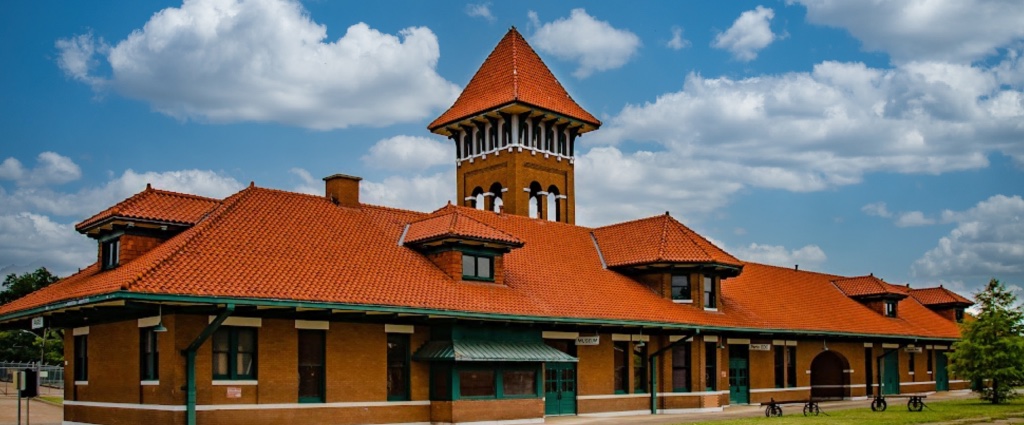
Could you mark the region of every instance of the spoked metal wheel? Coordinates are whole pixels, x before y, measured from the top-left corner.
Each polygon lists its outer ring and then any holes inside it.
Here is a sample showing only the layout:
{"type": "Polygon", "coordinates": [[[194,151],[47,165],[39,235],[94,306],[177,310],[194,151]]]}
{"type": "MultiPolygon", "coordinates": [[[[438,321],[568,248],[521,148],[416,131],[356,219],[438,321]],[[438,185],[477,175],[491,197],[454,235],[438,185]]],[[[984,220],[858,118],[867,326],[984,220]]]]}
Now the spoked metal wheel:
{"type": "Polygon", "coordinates": [[[872,411],[885,411],[887,407],[887,404],[885,400],[881,398],[876,398],[871,402],[871,407],[872,411]]]}
{"type": "Polygon", "coordinates": [[[803,416],[811,416],[809,415],[818,416],[820,413],[820,409],[817,403],[813,404],[809,403],[804,405],[803,412],[803,416]]]}

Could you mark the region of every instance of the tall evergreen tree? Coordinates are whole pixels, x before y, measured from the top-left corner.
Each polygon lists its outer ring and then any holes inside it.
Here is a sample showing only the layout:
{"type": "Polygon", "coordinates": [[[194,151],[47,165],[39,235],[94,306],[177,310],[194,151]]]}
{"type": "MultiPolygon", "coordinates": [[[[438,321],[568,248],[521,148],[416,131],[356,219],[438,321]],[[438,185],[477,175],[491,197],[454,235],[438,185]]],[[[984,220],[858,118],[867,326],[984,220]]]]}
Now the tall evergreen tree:
{"type": "Polygon", "coordinates": [[[977,318],[965,320],[961,327],[962,339],[953,345],[954,350],[950,355],[952,373],[972,381],[988,380],[990,385],[982,391],[982,398],[996,404],[1017,396],[1012,387],[1024,382],[1024,315],[1015,296],[996,279],[992,279],[983,291],[975,295],[979,310],[977,318]]]}

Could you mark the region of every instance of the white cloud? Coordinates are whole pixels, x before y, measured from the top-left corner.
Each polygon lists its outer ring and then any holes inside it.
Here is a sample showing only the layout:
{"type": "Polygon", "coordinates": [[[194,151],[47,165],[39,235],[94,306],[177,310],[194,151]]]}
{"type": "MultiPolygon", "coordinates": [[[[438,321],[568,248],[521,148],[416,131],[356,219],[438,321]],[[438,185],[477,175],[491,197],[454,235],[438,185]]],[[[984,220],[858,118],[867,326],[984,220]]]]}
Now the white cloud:
{"type": "Polygon", "coordinates": [[[493,15],[490,9],[490,1],[485,3],[475,4],[467,4],[465,10],[467,15],[471,17],[479,17],[485,19],[490,22],[493,22],[497,19],[493,15]]]}
{"type": "Polygon", "coordinates": [[[911,211],[907,212],[901,213],[895,222],[896,226],[901,227],[913,227],[930,225],[935,224],[935,220],[927,217],[920,211],[911,211]]]}
{"type": "Polygon", "coordinates": [[[929,278],[938,278],[967,281],[979,286],[993,277],[1007,280],[1012,278],[1020,282],[1024,276],[1024,199],[1019,195],[1011,196],[995,195],[964,211],[944,211],[943,221],[956,223],[956,228],[939,240],[937,246],[927,252],[912,265],[914,276],[929,278]]]}
{"type": "Polygon", "coordinates": [[[683,28],[676,26],[671,29],[672,34],[672,38],[666,43],[666,46],[674,50],[680,50],[688,47],[691,45],[690,41],[683,38],[683,28]]]}
{"type": "Polygon", "coordinates": [[[928,60],[971,62],[997,53],[997,49],[1008,45],[1024,37],[1024,7],[1017,1],[956,0],[914,1],[857,1],[795,0],[807,7],[807,20],[813,23],[846,29],[855,37],[862,41],[866,50],[887,52],[897,62],[928,60]]]}
{"type": "Polygon", "coordinates": [[[81,170],[71,159],[53,152],[43,152],[37,156],[37,166],[30,170],[26,170],[20,161],[12,157],[6,158],[0,165],[0,179],[13,180],[20,186],[27,186],[34,187],[66,183],[79,179],[81,175],[81,170]]]}
{"type": "Polygon", "coordinates": [[[455,149],[454,144],[438,138],[400,135],[378,141],[362,159],[363,163],[371,167],[389,169],[398,171],[405,170],[412,170],[421,171],[437,165],[450,164],[454,162],[455,156],[455,149]]]}
{"type": "Polygon", "coordinates": [[[723,33],[718,34],[712,43],[712,47],[730,51],[736,59],[743,61],[750,61],[756,58],[759,51],[771,44],[778,37],[771,31],[770,22],[774,16],[774,10],[758,5],[754,10],[745,11],[736,19],[731,27],[723,33]]]}
{"type": "Polygon", "coordinates": [[[887,206],[885,202],[878,202],[865,205],[861,208],[861,211],[870,216],[876,216],[886,218],[892,217],[892,213],[888,211],[887,206]]]}
{"type": "Polygon", "coordinates": [[[451,200],[454,204],[455,192],[455,176],[453,170],[426,176],[416,175],[411,177],[399,176],[390,176],[379,182],[363,180],[360,186],[360,201],[365,203],[425,212],[433,211],[443,206],[451,200]]]}
{"type": "Polygon", "coordinates": [[[861,63],[822,62],[811,71],[741,79],[707,78],[690,73],[680,91],[663,94],[650,103],[626,105],[618,114],[606,120],[605,127],[582,140],[583,146],[611,145],[623,148],[584,151],[577,165],[578,179],[590,178],[606,189],[591,195],[598,202],[591,211],[618,219],[664,211],[672,199],[700,200],[693,208],[715,208],[725,204],[731,195],[746,187],[768,188],[795,191],[818,191],[861,182],[865,174],[879,172],[934,174],[987,167],[989,154],[1002,151],[1024,165],[1024,126],[1024,103],[1018,103],[1011,113],[995,113],[994,99],[1024,99],[1020,87],[999,84],[990,67],[931,63],[914,63],[892,69],[872,69],[861,63]],[[638,144],[651,151],[627,153],[638,144]],[[677,195],[682,189],[692,191],[683,198],[677,195]],[[601,201],[622,196],[623,202],[601,201]]]}
{"type": "Polygon", "coordinates": [[[301,183],[293,187],[291,190],[295,192],[313,195],[321,195],[325,193],[325,187],[323,182],[314,178],[306,169],[295,167],[289,170],[289,173],[294,175],[300,179],[301,183]]]}
{"type": "Polygon", "coordinates": [[[792,267],[796,265],[810,269],[820,266],[827,260],[827,256],[821,248],[816,245],[808,245],[791,251],[783,246],[752,243],[749,245],[729,252],[741,260],[774,265],[782,267],[792,267]]]}
{"type": "Polygon", "coordinates": [[[296,0],[238,0],[210,1],[186,0],[180,8],[168,8],[154,14],[143,28],[133,31],[128,37],[109,48],[88,34],[57,41],[59,65],[69,77],[88,83],[98,90],[111,89],[124,96],[145,101],[159,112],[184,120],[193,119],[214,122],[272,122],[323,130],[359,125],[380,126],[419,120],[454,102],[459,88],[438,75],[435,69],[440,53],[437,37],[426,27],[410,27],[399,32],[399,36],[382,33],[361,22],[349,27],[340,39],[326,42],[327,27],[315,23],[296,0]],[[102,55],[113,72],[108,78],[93,74],[93,55],[102,55]]]}
{"type": "Polygon", "coordinates": [[[57,275],[66,276],[87,265],[96,261],[96,243],[74,231],[73,225],[57,223],[45,216],[26,212],[12,214],[0,214],[0,268],[12,272],[44,266],[57,275]]]}
{"type": "Polygon", "coordinates": [[[542,24],[535,12],[529,11],[529,17],[536,30],[530,40],[532,45],[541,51],[552,55],[562,60],[578,62],[578,66],[573,75],[578,78],[585,78],[595,72],[619,68],[624,65],[634,56],[641,45],[639,37],[631,31],[613,28],[607,21],[600,21],[591,16],[582,8],[572,10],[569,17],[542,24]]]}

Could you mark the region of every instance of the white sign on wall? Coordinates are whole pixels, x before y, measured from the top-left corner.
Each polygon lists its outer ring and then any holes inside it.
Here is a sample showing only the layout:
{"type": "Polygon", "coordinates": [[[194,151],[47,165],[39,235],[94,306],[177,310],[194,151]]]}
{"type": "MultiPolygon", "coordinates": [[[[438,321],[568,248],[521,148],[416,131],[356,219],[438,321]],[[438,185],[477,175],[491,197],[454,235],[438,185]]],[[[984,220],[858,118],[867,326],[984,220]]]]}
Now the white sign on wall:
{"type": "Polygon", "coordinates": [[[771,344],[749,344],[749,350],[752,351],[771,351],[771,344]]]}
{"type": "Polygon", "coordinates": [[[593,345],[599,345],[599,336],[581,336],[576,338],[576,345],[590,346],[593,345]]]}
{"type": "Polygon", "coordinates": [[[32,318],[31,323],[31,328],[34,329],[40,329],[44,327],[44,318],[40,316],[41,317],[36,317],[32,318]]]}
{"type": "Polygon", "coordinates": [[[908,347],[904,348],[905,352],[910,353],[922,353],[922,347],[908,347]]]}

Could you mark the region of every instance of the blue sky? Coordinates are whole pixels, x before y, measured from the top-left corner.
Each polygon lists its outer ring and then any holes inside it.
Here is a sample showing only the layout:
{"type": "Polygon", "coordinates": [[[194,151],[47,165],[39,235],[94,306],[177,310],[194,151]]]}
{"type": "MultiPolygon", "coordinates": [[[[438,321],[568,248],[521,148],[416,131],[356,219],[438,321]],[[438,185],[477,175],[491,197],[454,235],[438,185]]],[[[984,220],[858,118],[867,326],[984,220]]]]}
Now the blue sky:
{"type": "Polygon", "coordinates": [[[0,11],[0,272],[22,272],[42,265],[64,275],[95,261],[95,242],[74,232],[73,224],[153,184],[157,188],[223,197],[254,181],[258,186],[321,194],[321,177],[340,172],[363,176],[363,201],[428,212],[455,198],[454,151],[450,142],[430,134],[424,126],[446,109],[509,27],[517,26],[576,100],[605,124],[577,142],[577,223],[591,227],[668,212],[742,259],[846,275],[876,274],[891,282],[921,287],[943,284],[968,295],[995,276],[1016,287],[1024,283],[1024,25],[1024,9],[1015,1],[927,1],[833,2],[821,0],[706,2],[296,2],[281,0],[220,0],[201,2],[1,2],[0,11]]]}

